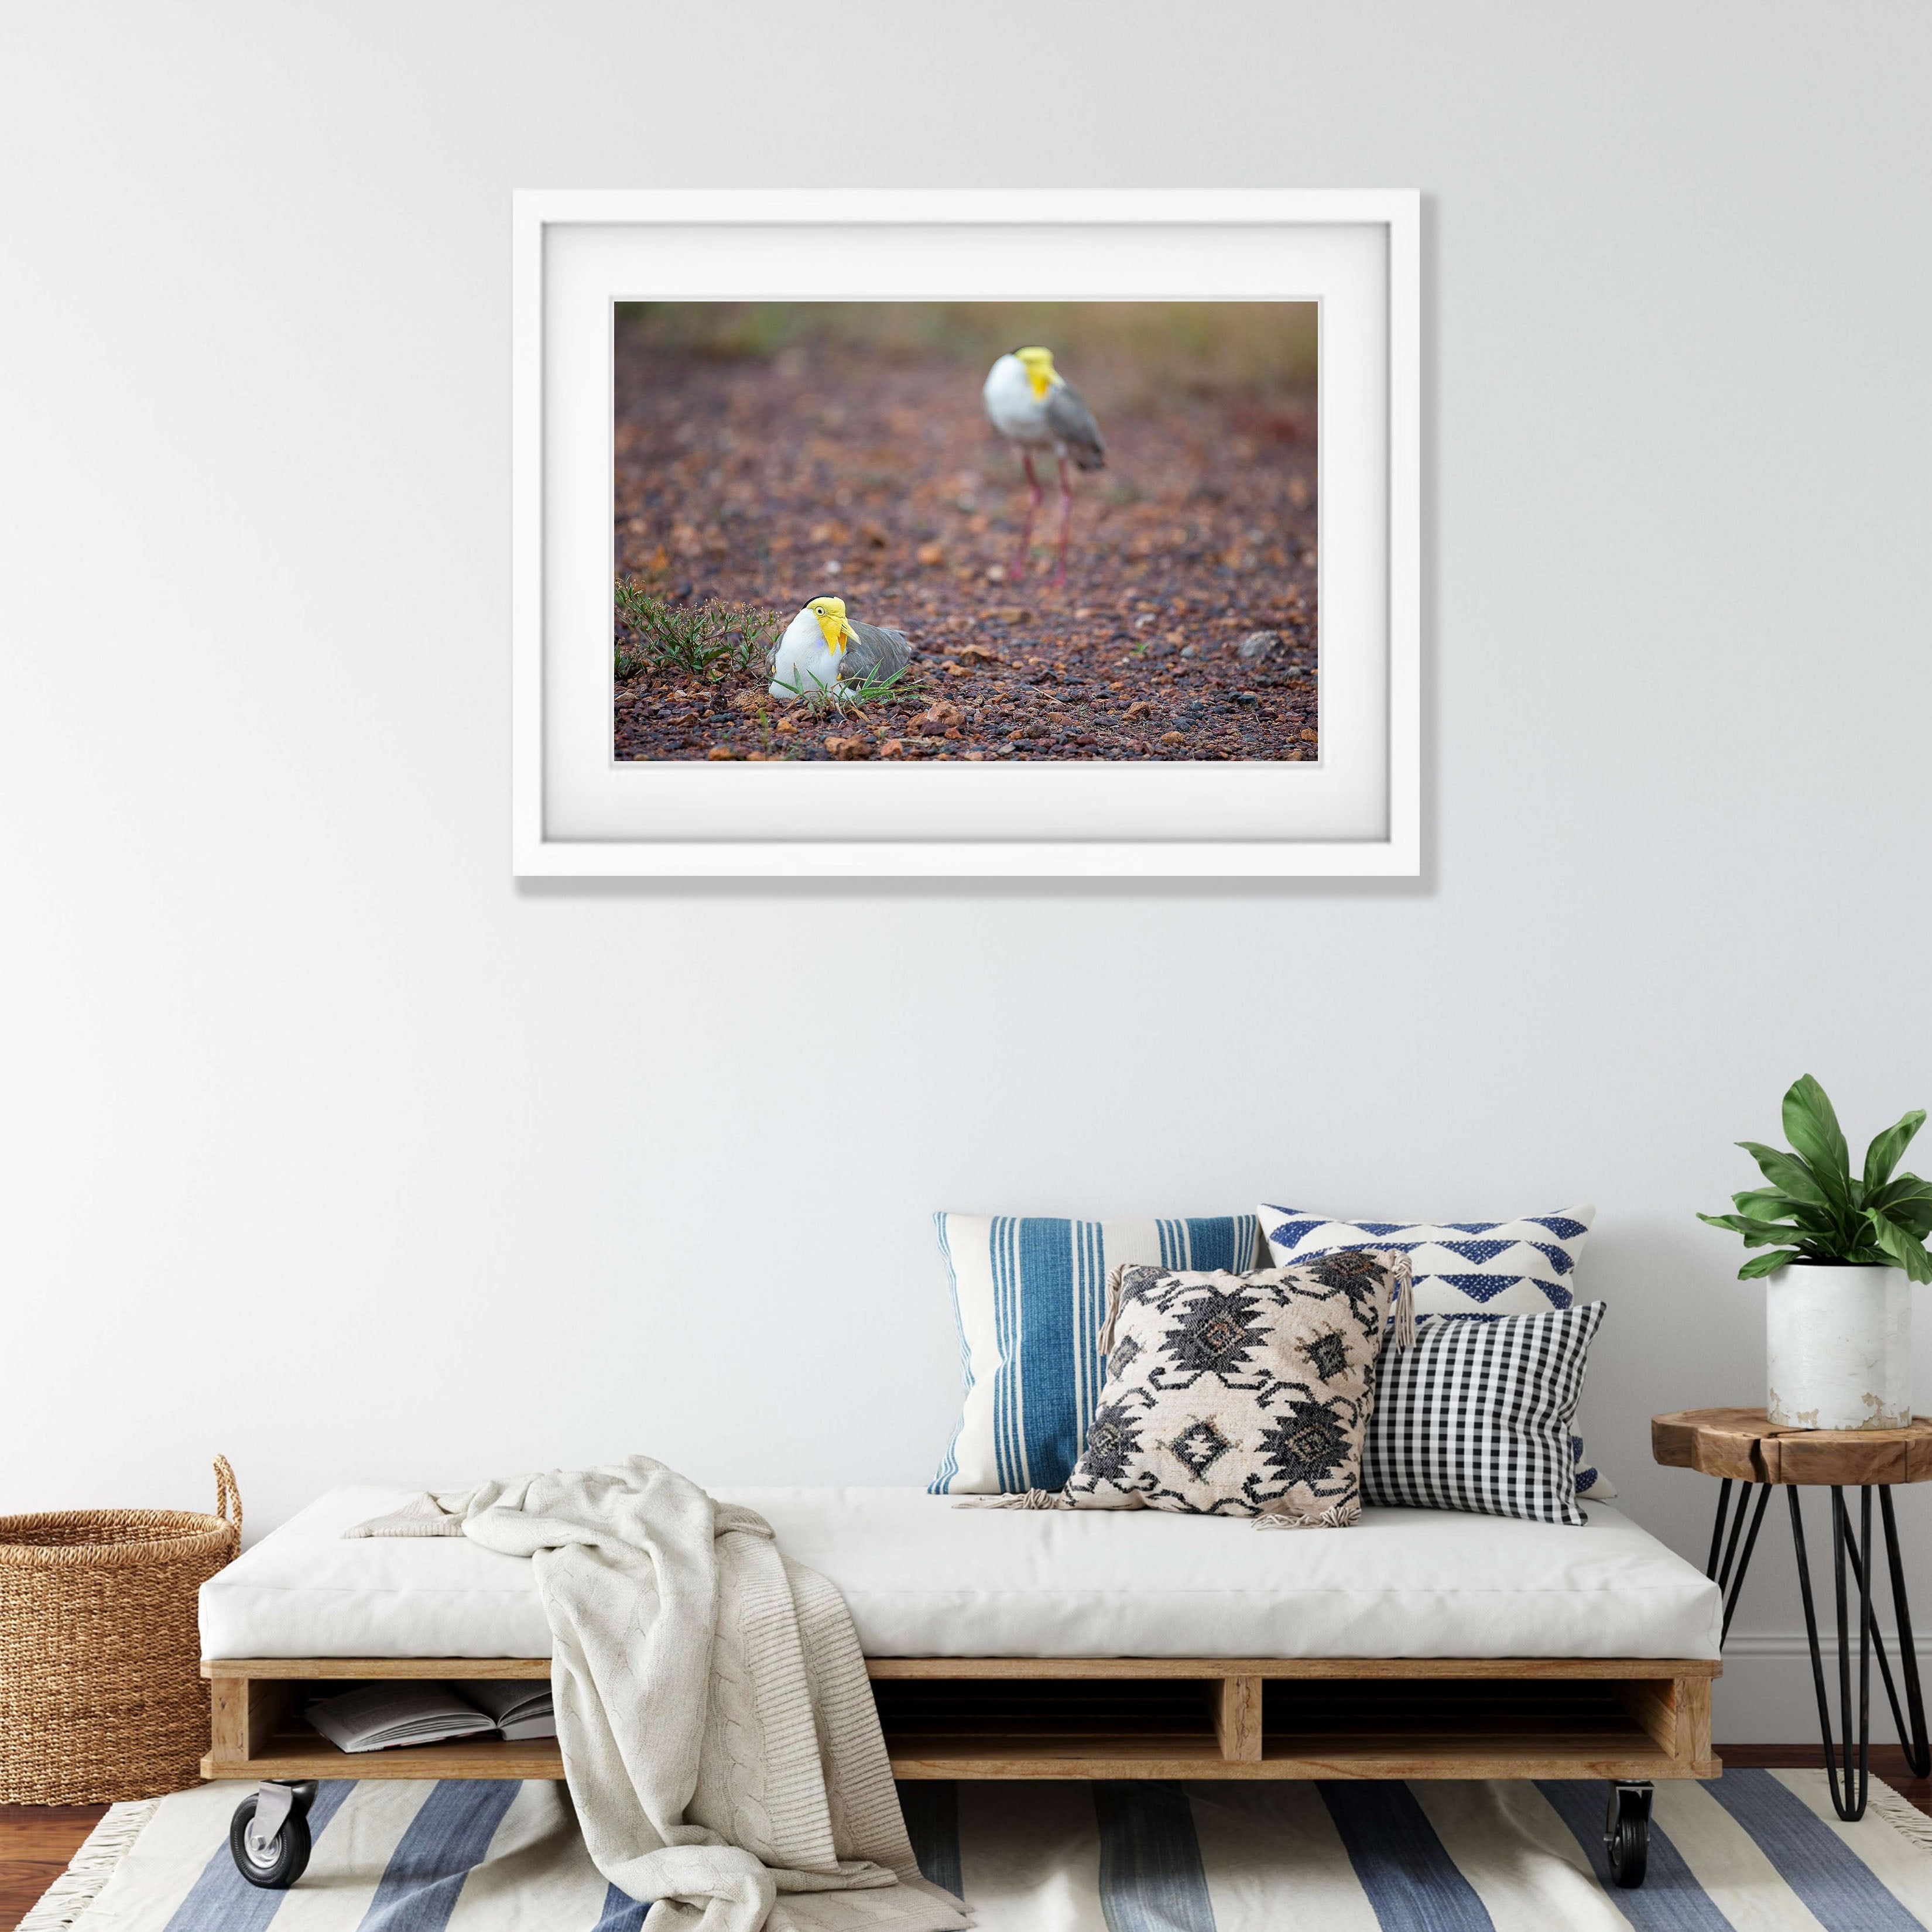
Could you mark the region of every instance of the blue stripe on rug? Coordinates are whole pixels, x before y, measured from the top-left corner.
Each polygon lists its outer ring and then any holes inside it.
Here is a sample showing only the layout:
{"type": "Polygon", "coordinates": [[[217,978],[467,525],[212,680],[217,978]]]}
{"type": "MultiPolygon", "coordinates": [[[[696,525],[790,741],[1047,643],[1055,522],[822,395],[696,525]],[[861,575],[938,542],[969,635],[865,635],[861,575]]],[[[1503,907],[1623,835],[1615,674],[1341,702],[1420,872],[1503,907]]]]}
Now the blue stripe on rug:
{"type": "Polygon", "coordinates": [[[598,1918],[591,1932],[639,1932],[651,1902],[635,1900],[615,1884],[609,1886],[598,1918]]]}
{"type": "Polygon", "coordinates": [[[1810,1808],[1768,1772],[1753,1770],[1730,1772],[1704,1786],[1758,1844],[1782,1878],[1828,1932],[1923,1932],[1922,1922],[1904,1908],[1858,1858],[1810,1808]]]}
{"type": "MultiPolygon", "coordinates": [[[[168,1922],[166,1932],[262,1932],[280,1906],[284,1893],[254,1886],[241,1876],[225,1838],[168,1922]]],[[[322,1782],[307,1818],[313,1844],[355,1787],[356,1780],[345,1780],[322,1782]]]]}
{"type": "Polygon", "coordinates": [[[920,1873],[929,1881],[956,1897],[962,1896],[962,1862],[958,1830],[957,1784],[950,1780],[910,1780],[900,1783],[897,1789],[906,1828],[920,1873]]]}
{"type": "Polygon", "coordinates": [[[1380,1925],[1390,1932],[1494,1932],[1493,1922],[1476,1892],[1442,1845],[1406,1784],[1321,1780],[1317,1786],[1380,1925]]]}
{"type": "Polygon", "coordinates": [[[1616,1886],[1610,1876],[1604,1840],[1609,1789],[1603,1781],[1538,1780],[1537,1787],[1576,1838],[1600,1883],[1639,1932],[1732,1932],[1732,1922],[1708,1897],[1672,1841],[1654,1820],[1651,1828],[1646,1880],[1642,1887],[1628,1891],[1616,1886]]]}
{"type": "Polygon", "coordinates": [[[1064,1484],[1078,1459],[1077,1420],[1070,1412],[1076,1376],[1076,1318],[1078,1287],[1074,1264],[1078,1225],[1066,1220],[1030,1217],[1019,1222],[1018,1274],[1022,1291],[1018,1355],[1026,1484],[1036,1488],[1058,1489],[1064,1484]]]}
{"type": "Polygon", "coordinates": [[[1091,1787],[1100,1834],[1099,1880],[1101,1906],[1109,1932],[1216,1932],[1216,1924],[1187,1794],[1179,1784],[1138,1780],[1097,1782],[1091,1787]]]}
{"type": "Polygon", "coordinates": [[[518,1780],[440,1780],[412,1820],[388,1862],[358,1932],[442,1932],[472,1867],[482,1862],[504,1816],[522,1786],[518,1780]]]}

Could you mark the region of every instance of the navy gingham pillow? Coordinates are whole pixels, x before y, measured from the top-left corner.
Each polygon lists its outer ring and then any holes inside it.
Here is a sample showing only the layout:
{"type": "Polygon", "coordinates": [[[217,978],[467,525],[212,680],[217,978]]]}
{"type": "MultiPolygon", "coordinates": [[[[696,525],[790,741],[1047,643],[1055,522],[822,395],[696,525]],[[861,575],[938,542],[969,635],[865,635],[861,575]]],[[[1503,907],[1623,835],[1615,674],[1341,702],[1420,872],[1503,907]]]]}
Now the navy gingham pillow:
{"type": "Polygon", "coordinates": [[[1570,1425],[1604,1304],[1590,1301],[1543,1313],[1479,1318],[1451,1316],[1418,1316],[1411,1347],[1383,1352],[1362,1464],[1362,1498],[1370,1504],[1466,1510],[1580,1527],[1587,1520],[1577,1505],[1570,1425]]]}

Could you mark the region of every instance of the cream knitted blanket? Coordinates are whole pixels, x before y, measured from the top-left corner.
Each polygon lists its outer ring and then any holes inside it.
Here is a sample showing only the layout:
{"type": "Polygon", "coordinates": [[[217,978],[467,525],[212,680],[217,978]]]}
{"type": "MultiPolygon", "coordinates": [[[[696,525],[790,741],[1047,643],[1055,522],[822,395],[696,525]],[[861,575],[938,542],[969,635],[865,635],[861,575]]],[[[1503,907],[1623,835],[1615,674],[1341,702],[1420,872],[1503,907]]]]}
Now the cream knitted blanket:
{"type": "Polygon", "coordinates": [[[917,1874],[856,1636],[836,1586],[778,1553],[770,1526],[752,1510],[716,1503],[695,1484],[649,1458],[584,1470],[544,1472],[431,1496],[347,1532],[348,1535],[464,1534],[496,1551],[531,1559],[553,1635],[554,1705],[566,1779],[592,1860],[606,1878],[635,1899],[655,1900],[644,1932],[947,1932],[968,1924],[954,1900],[917,1874]]]}

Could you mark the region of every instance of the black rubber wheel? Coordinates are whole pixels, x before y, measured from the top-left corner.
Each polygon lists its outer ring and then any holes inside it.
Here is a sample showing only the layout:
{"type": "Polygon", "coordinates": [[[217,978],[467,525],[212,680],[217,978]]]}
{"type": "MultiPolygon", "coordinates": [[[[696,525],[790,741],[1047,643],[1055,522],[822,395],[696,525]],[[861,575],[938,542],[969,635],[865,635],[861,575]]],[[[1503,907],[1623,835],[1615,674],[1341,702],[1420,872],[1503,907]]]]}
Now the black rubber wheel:
{"type": "Polygon", "coordinates": [[[249,1883],[266,1889],[286,1889],[301,1877],[310,1858],[311,1840],[307,1819],[307,1805],[298,1802],[272,1843],[271,1857],[266,1862],[260,1861],[248,1842],[248,1829],[256,1810],[257,1798],[250,1796],[238,1805],[230,1822],[230,1842],[232,1856],[239,1873],[249,1883]]]}
{"type": "Polygon", "coordinates": [[[1646,1874],[1650,1824],[1649,1794],[1613,1789],[1611,1794],[1605,1834],[1607,1860],[1612,1880],[1621,1888],[1636,1888],[1642,1884],[1646,1874]]]}

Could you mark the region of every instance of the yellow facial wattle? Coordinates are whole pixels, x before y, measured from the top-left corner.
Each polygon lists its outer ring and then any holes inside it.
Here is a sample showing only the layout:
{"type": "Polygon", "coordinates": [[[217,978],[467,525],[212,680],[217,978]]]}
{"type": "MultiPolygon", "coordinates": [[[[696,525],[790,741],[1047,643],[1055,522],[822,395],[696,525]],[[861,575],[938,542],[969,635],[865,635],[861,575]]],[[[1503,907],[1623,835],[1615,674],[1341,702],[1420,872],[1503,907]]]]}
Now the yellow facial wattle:
{"type": "Polygon", "coordinates": [[[812,608],[827,646],[836,656],[842,652],[854,637],[846,620],[842,600],[827,599],[812,608]]]}
{"type": "Polygon", "coordinates": [[[1043,400],[1056,379],[1051,351],[1041,348],[1030,348],[1015,352],[1028,376],[1036,401],[1043,400]]]}

